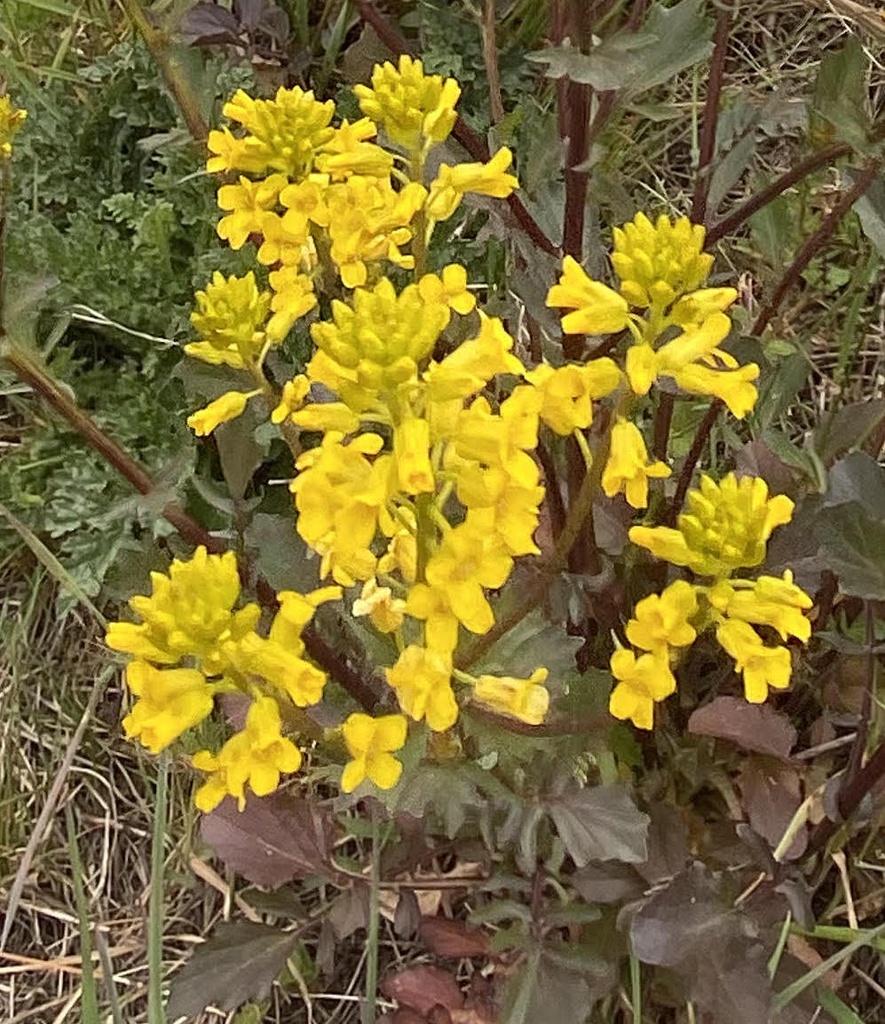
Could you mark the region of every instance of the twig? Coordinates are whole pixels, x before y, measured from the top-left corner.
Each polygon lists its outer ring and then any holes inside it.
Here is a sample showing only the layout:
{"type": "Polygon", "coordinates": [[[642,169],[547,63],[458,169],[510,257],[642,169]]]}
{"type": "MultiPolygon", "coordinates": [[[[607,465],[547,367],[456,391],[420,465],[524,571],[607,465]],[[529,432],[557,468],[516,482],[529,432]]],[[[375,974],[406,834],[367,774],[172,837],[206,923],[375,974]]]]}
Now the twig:
{"type": "MultiPolygon", "coordinates": [[[[839,799],[839,810],[843,820],[848,820],[861,804],[864,798],[885,775],[885,742],[882,742],[864,766],[842,792],[839,799]]],[[[839,829],[841,823],[825,817],[816,827],[809,838],[809,851],[818,851],[824,847],[839,829]]]]}
{"type": "Polygon", "coordinates": [[[713,37],[714,47],[710,63],[708,84],[700,131],[699,158],[690,218],[693,223],[701,224],[706,222],[711,163],[714,155],[720,102],[729,39],[734,13],[733,3],[719,8],[713,37]]]}
{"type": "Polygon", "coordinates": [[[868,739],[873,698],[876,682],[876,668],[877,660],[874,652],[875,634],[872,604],[869,600],[864,602],[865,620],[865,638],[867,647],[866,666],[866,678],[863,692],[857,729],[853,745],[850,751],[846,769],[844,786],[849,785],[860,771],[868,739]]]}
{"type": "Polygon", "coordinates": [[[811,261],[824,247],[850,209],[864,194],[878,175],[882,166],[882,160],[875,160],[870,162],[858,177],[854,185],[843,194],[813,234],[806,240],[755,321],[751,333],[756,336],[760,335],[774,316],[787,292],[792,288],[811,261]]]}
{"type": "Polygon", "coordinates": [[[728,215],[707,230],[706,244],[708,248],[727,235],[732,233],[759,211],[807,176],[838,159],[851,153],[851,147],[846,144],[834,144],[824,149],[814,152],[778,177],[774,182],[757,192],[728,215]]]}
{"type": "Polygon", "coordinates": [[[505,115],[498,61],[498,55],[496,39],[496,23],[497,17],[495,0],[484,0],[483,15],[480,27],[482,38],[483,54],[489,90],[489,101],[491,124],[496,125],[503,121],[505,115]]]}
{"type": "MultiPolygon", "coordinates": [[[[156,483],[146,470],[100,428],[90,416],[81,409],[37,363],[17,346],[6,340],[0,350],[19,378],[27,383],[95,450],[140,494],[151,494],[156,483]]],[[[308,653],[331,677],[340,683],[363,708],[370,711],[377,702],[375,691],[320,635],[313,625],[305,628],[302,635],[308,653]]],[[[227,549],[223,539],[214,536],[177,504],[167,502],[160,514],[193,546],[204,546],[210,553],[222,553],[227,549]]],[[[256,578],[248,561],[241,556],[237,562],[244,585],[253,587],[261,606],[272,609],[277,602],[275,590],[264,579],[256,578]]]]}
{"type": "Polygon", "coordinates": [[[200,112],[198,100],[184,77],[181,68],[170,51],[167,36],[151,24],[140,0],[120,0],[125,11],[136,32],[140,35],[157,65],[164,81],[180,111],[190,133],[195,141],[204,143],[208,136],[208,127],[200,112]]]}
{"type": "Polygon", "coordinates": [[[711,404],[698,427],[690,449],[683,464],[671,504],[666,519],[668,525],[674,525],[683,505],[694,472],[714,424],[725,403],[716,398],[711,404]]]}

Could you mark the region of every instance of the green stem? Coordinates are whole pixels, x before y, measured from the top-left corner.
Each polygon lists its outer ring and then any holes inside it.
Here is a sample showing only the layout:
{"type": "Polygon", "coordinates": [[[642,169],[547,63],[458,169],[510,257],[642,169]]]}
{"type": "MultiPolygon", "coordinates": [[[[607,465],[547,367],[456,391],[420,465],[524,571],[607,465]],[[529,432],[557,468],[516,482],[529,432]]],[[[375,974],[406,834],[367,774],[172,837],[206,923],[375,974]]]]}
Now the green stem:
{"type": "Polygon", "coordinates": [[[208,127],[200,112],[198,100],[184,76],[182,69],[171,53],[167,35],[152,24],[140,0],[121,0],[122,5],[132,25],[147,47],[157,65],[163,79],[181,113],[191,135],[195,141],[203,143],[208,137],[208,127]]]}
{"type": "Polygon", "coordinates": [[[434,530],[433,520],[434,504],[434,494],[425,493],[417,496],[415,504],[416,508],[417,538],[416,537],[417,557],[416,577],[419,582],[426,582],[426,568],[430,557],[434,530]]]}
{"type": "Polygon", "coordinates": [[[148,959],[148,1024],[165,1024],[165,1016],[162,999],[163,969],[163,922],[164,900],[164,842],[166,833],[169,759],[169,753],[165,752],[159,756],[151,851],[151,875],[149,900],[148,959]]]}

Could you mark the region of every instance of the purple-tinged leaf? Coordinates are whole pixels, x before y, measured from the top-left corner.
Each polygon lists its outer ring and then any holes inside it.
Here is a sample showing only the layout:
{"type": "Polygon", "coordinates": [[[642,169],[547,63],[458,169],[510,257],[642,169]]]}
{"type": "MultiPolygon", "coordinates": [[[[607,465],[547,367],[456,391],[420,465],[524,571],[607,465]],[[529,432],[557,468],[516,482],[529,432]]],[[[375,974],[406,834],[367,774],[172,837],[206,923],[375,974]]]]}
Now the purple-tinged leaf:
{"type": "Polygon", "coordinates": [[[284,793],[277,793],[265,798],[250,796],[242,813],[233,798],[227,798],[214,810],[201,819],[201,836],[225,864],[255,884],[274,888],[294,879],[331,871],[329,855],[333,842],[333,828],[331,820],[311,801],[299,799],[284,793]]]}
{"type": "Polygon", "coordinates": [[[693,734],[727,740],[746,750],[774,756],[786,760],[797,738],[797,732],[786,716],[766,705],[751,704],[742,699],[728,696],[721,696],[693,712],[688,723],[688,731],[693,734]]]}
{"type": "Polygon", "coordinates": [[[592,861],[617,860],[628,863],[640,863],[646,859],[649,818],[636,807],[625,789],[618,786],[600,786],[568,791],[558,796],[546,798],[545,805],[567,850],[580,869],[592,861]]]}

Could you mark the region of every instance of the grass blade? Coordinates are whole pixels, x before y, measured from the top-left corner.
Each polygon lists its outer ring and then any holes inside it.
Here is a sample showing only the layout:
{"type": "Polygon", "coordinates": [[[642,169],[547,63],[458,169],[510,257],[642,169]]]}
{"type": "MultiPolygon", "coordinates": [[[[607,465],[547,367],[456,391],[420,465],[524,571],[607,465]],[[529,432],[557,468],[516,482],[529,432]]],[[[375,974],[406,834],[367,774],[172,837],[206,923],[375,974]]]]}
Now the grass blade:
{"type": "Polygon", "coordinates": [[[151,853],[151,877],[149,903],[148,954],[148,1024],[167,1024],[163,1004],[163,940],[164,866],[164,842],[166,833],[169,759],[168,751],[159,757],[151,853]]]}
{"type": "Polygon", "coordinates": [[[71,865],[71,875],[80,933],[81,959],[82,968],[81,979],[81,1019],[84,1024],[100,1024],[100,1016],[94,968],[92,960],[92,942],[89,915],[89,908],[83,881],[83,865],[77,840],[75,821],[70,802],[65,804],[65,817],[67,829],[69,854],[71,865]]]}

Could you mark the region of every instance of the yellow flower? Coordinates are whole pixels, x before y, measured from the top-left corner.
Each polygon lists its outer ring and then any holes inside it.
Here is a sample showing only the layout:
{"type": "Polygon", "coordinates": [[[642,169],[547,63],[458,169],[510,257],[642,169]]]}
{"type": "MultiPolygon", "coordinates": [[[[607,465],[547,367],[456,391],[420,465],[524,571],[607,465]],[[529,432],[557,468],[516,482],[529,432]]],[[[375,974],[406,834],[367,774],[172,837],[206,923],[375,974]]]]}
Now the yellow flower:
{"type": "Polygon", "coordinates": [[[195,805],[205,813],[211,812],[226,795],[236,797],[240,811],[246,806],[245,788],[247,784],[256,796],[267,796],[278,788],[281,774],[295,772],[301,767],[302,754],[291,741],[281,735],[281,720],[278,706],[274,698],[260,697],[253,702],[247,714],[245,728],[227,741],[216,756],[207,750],[199,751],[192,759],[193,766],[201,771],[209,772],[210,776],[195,793],[195,805]]]}
{"type": "Polygon", "coordinates": [[[731,472],[719,484],[707,476],[702,476],[700,488],[687,494],[687,510],[678,517],[677,528],[634,526],[628,534],[632,542],[651,551],[655,556],[678,565],[687,566],[697,573],[726,578],[737,568],[757,566],[764,560],[767,541],[775,527],[789,523],[795,504],[783,494],[769,498],[765,480],[755,477],[744,477],[739,480],[731,472]]]}
{"type": "Polygon", "coordinates": [[[476,680],[474,695],[477,700],[499,711],[532,725],[542,724],[549,705],[549,691],[541,684],[546,680],[548,673],[547,668],[537,668],[528,679],[482,675],[476,680]]]}
{"type": "MultiPolygon", "coordinates": [[[[477,393],[497,374],[523,375],[525,369],[519,359],[511,353],[514,342],[499,318],[488,316],[480,311],[480,333],[475,337],[467,339],[438,363],[432,363],[424,376],[431,402],[441,402],[466,398],[477,393]]],[[[426,288],[422,295],[429,294],[426,288]]],[[[456,406],[460,412],[460,403],[456,406]]]]}
{"type": "Polygon", "coordinates": [[[630,719],[638,728],[649,729],[653,727],[654,703],[663,700],[676,690],[676,681],[670,668],[668,654],[664,647],[655,651],[637,656],[633,651],[625,649],[615,651],[611,657],[610,665],[613,676],[618,681],[610,696],[609,710],[614,717],[623,720],[630,719]]]}
{"type": "Polygon", "coordinates": [[[703,226],[692,224],[685,216],[672,221],[663,213],[653,225],[646,215],[640,211],[632,221],[614,230],[614,250],[611,258],[613,266],[621,282],[620,292],[631,305],[642,308],[650,306],[664,308],[685,294],[697,290],[707,278],[713,263],[713,257],[703,252],[705,233],[703,226]]]}
{"type": "Polygon", "coordinates": [[[267,214],[275,207],[282,189],[288,185],[288,179],[283,174],[274,174],[255,182],[241,175],[238,184],[222,185],[218,191],[218,207],[228,214],[220,219],[217,226],[217,234],[234,249],[240,249],[252,233],[261,235],[264,231],[267,214]]]}
{"type": "Polygon", "coordinates": [[[563,261],[563,272],[558,283],[549,290],[545,304],[550,307],[571,309],[575,311],[562,317],[562,328],[568,334],[611,334],[624,330],[629,320],[629,305],[621,295],[602,283],[591,279],[573,257],[567,255],[563,261]]]}
{"type": "Polygon", "coordinates": [[[317,305],[317,299],[313,289],[313,283],[310,277],[304,274],[297,267],[285,266],[269,274],[269,282],[273,292],[271,307],[273,314],[267,323],[266,336],[275,343],[282,341],[290,331],[294,323],[317,305]]]}
{"type": "Polygon", "coordinates": [[[504,146],[486,163],[465,163],[452,166],[444,163],[440,165],[437,177],[431,184],[426,206],[427,216],[436,221],[446,220],[456,211],[466,193],[470,192],[496,198],[507,198],[519,185],[516,177],[506,172],[512,161],[512,152],[504,146]]]}
{"type": "Polygon", "coordinates": [[[393,439],[394,458],[399,489],[409,495],[434,492],[436,484],[429,453],[430,444],[429,435],[429,425],[425,419],[410,417],[395,428],[393,439]]]}
{"type": "Polygon", "coordinates": [[[27,115],[27,111],[15,107],[8,95],[0,95],[0,159],[9,159],[12,153],[13,141],[20,130],[27,115]]]}
{"type": "MultiPolygon", "coordinates": [[[[328,125],[334,113],[334,102],[319,103],[312,94],[297,87],[290,89],[280,87],[273,100],[254,99],[241,89],[223,107],[223,116],[242,125],[248,133],[242,144],[242,152],[250,166],[241,169],[261,172],[268,167],[299,180],[312,170],[315,153],[333,139],[335,130],[328,125]]],[[[219,166],[217,161],[209,161],[208,170],[231,170],[230,166],[219,166]]],[[[210,136],[210,150],[218,153],[219,140],[210,136]]],[[[242,157],[234,151],[233,158],[241,163],[242,157]]],[[[219,160],[226,155],[219,152],[219,160]]]]}
{"type": "Polygon", "coordinates": [[[126,667],[126,682],[129,690],[138,698],[131,711],[123,720],[123,728],[128,739],[136,738],[152,753],[158,753],[167,747],[188,729],[196,725],[210,714],[217,687],[208,683],[203,673],[195,669],[158,669],[144,661],[135,660],[126,667]]]}
{"type": "Polygon", "coordinates": [[[476,297],[468,290],[466,269],[458,264],[450,264],[443,269],[441,277],[434,274],[425,274],[418,283],[419,292],[426,303],[445,303],[453,310],[462,315],[470,313],[476,305],[476,297]]]}
{"type": "Polygon", "coordinates": [[[440,650],[452,650],[457,642],[457,627],[458,621],[473,633],[485,634],[494,623],[494,617],[482,588],[497,589],[503,585],[512,570],[512,558],[498,539],[465,523],[451,529],[445,535],[439,549],[429,560],[426,569],[427,585],[417,584],[410,590],[407,600],[407,613],[426,622],[427,645],[440,650]]]}
{"type": "Polygon", "coordinates": [[[405,718],[398,714],[373,718],[365,714],[357,713],[349,716],[343,727],[343,735],[349,753],[352,759],[345,767],[341,780],[341,790],[349,794],[367,778],[382,790],[392,789],[397,783],[402,773],[402,763],[393,756],[392,752],[400,750],[405,745],[407,734],[407,723],[405,718]]]}
{"type": "Polygon", "coordinates": [[[533,538],[538,525],[539,510],[545,491],[538,483],[540,476],[536,466],[536,474],[531,486],[524,486],[515,482],[504,469],[450,458],[445,465],[454,475],[458,497],[468,510],[465,522],[476,534],[494,538],[512,556],[541,553],[533,538]]]}
{"type": "Polygon", "coordinates": [[[675,647],[687,646],[695,641],[697,633],[689,620],[697,613],[698,607],[694,589],[688,582],[679,580],[671,584],[659,595],[653,594],[640,601],[634,609],[634,617],[627,623],[626,630],[627,639],[636,647],[649,651],[655,651],[668,645],[675,647]]]}
{"type": "MultiPolygon", "coordinates": [[[[758,366],[752,363],[740,368],[733,357],[717,347],[730,333],[731,321],[722,312],[712,312],[700,325],[688,327],[674,339],[666,343],[655,353],[654,368],[655,375],[670,376],[685,391],[698,394],[713,395],[722,399],[736,417],[743,418],[756,403],[757,391],[751,382],[759,376],[758,366]]],[[[645,393],[635,386],[636,393],[645,393]]],[[[630,368],[628,351],[628,374],[630,368]]]]}
{"type": "Polygon", "coordinates": [[[736,580],[730,585],[723,582],[716,586],[718,600],[710,598],[718,609],[730,618],[757,625],[765,625],[774,628],[785,641],[790,635],[806,643],[811,636],[811,623],[803,613],[812,607],[813,599],[794,583],[792,571],[787,570],[781,578],[763,575],[752,581],[736,580]]]}
{"type": "Polygon", "coordinates": [[[142,620],[141,624],[114,622],[109,625],[105,641],[111,649],[128,653],[137,658],[173,666],[183,657],[194,657],[208,676],[219,674],[224,664],[219,648],[222,641],[240,638],[253,630],[261,613],[258,605],[250,604],[235,612],[231,611],[240,594],[240,582],[234,552],[211,556],[201,545],[189,561],[174,560],[167,574],[151,573],[152,593],[150,597],[137,595],[130,600],[130,606],[142,620]]]}
{"type": "Polygon", "coordinates": [[[310,382],[305,375],[300,374],[291,380],[284,383],[280,402],[272,412],[271,419],[273,423],[278,424],[282,422],[301,406],[310,389],[310,382]]]}
{"type": "Polygon", "coordinates": [[[348,289],[366,285],[368,277],[367,264],[387,260],[404,269],[413,269],[414,256],[402,253],[400,248],[412,239],[411,221],[426,199],[426,191],[418,182],[411,182],[398,191],[394,190],[389,180],[352,176],[343,182],[332,185],[326,190],[325,199],[328,212],[328,228],[331,245],[330,255],[338,267],[342,282],[348,289]]]}
{"type": "Polygon", "coordinates": [[[187,354],[214,365],[225,364],[238,369],[246,368],[255,362],[263,346],[265,336],[262,329],[270,307],[271,295],[267,291],[259,292],[254,273],[250,271],[243,277],[230,276],[226,278],[216,270],[211,283],[204,290],[196,293],[197,310],[191,314],[191,322],[201,337],[201,342],[185,345],[187,354]]]}
{"type": "Polygon", "coordinates": [[[619,419],[612,428],[610,452],[601,480],[603,490],[609,498],[624,490],[628,504],[639,510],[648,506],[648,478],[667,478],[672,471],[662,462],[649,462],[645,442],[639,429],[630,421],[619,419]]]}
{"type": "Polygon", "coordinates": [[[452,662],[448,653],[414,645],[410,645],[403,650],[394,666],[384,670],[389,685],[395,690],[402,711],[416,721],[426,720],[428,726],[435,732],[445,731],[454,725],[458,716],[458,707],[451,685],[452,662]]]}
{"type": "Polygon", "coordinates": [[[678,299],[667,315],[667,322],[686,328],[700,326],[714,313],[722,313],[735,302],[738,296],[738,291],[730,286],[697,290],[689,293],[678,299]]]}
{"type": "Polygon", "coordinates": [[[383,445],[383,439],[374,433],[361,434],[344,446],[340,432],[328,431],[320,446],[301,454],[295,466],[300,472],[291,485],[299,514],[296,526],[300,536],[324,558],[319,572],[322,579],[331,571],[337,582],[350,586],[356,578],[367,579],[374,575],[375,559],[369,550],[377,530],[379,513],[389,499],[390,456],[382,456],[371,462],[366,455],[377,455],[383,445]]]}
{"type": "Polygon", "coordinates": [[[323,150],[316,158],[316,166],[319,171],[330,176],[333,181],[342,180],[354,174],[370,177],[388,178],[393,168],[394,160],[393,154],[379,146],[365,140],[376,136],[376,127],[369,118],[363,118],[352,125],[346,120],[337,128],[331,140],[324,145],[323,150]]]}
{"type": "Polygon", "coordinates": [[[537,481],[537,467],[528,452],[536,449],[540,406],[543,399],[537,389],[529,386],[520,386],[502,403],[499,415],[493,414],[488,400],[481,396],[474,400],[469,409],[460,413],[454,445],[459,456],[491,466],[500,466],[521,486],[532,487],[537,481]]]}
{"type": "Polygon", "coordinates": [[[305,430],[325,432],[329,431],[338,432],[345,435],[355,433],[361,425],[360,417],[342,402],[310,403],[296,411],[291,413],[290,418],[293,423],[305,430]]]}
{"type": "Polygon", "coordinates": [[[352,88],[363,113],[381,126],[393,141],[411,152],[417,150],[422,142],[438,143],[444,141],[450,132],[457,118],[455,107],[460,96],[460,87],[454,79],[444,79],[438,75],[427,76],[424,72],[422,62],[402,54],[396,67],[389,62],[374,67],[370,86],[358,85],[352,88]]]}
{"type": "Polygon", "coordinates": [[[249,399],[260,393],[259,389],[249,392],[239,392],[233,391],[227,392],[202,409],[195,412],[187,418],[187,424],[197,436],[206,436],[212,433],[219,425],[239,417],[244,411],[249,399]]]}
{"type": "Polygon", "coordinates": [[[321,227],[328,227],[330,214],[326,204],[328,182],[324,176],[316,175],[285,187],[280,193],[279,202],[286,210],[281,219],[281,227],[293,240],[303,244],[307,242],[311,224],[321,227]]]}
{"type": "Polygon", "coordinates": [[[542,398],[539,414],[542,421],[559,435],[568,436],[578,429],[586,429],[592,421],[592,399],[604,397],[616,389],[622,376],[612,359],[602,358],[583,364],[569,364],[555,369],[547,364],[542,364],[525,374],[526,380],[540,391],[542,398]]]}
{"type": "Polygon", "coordinates": [[[784,689],[789,686],[792,668],[790,653],[784,646],[767,647],[752,627],[744,621],[727,619],[718,625],[716,635],[721,646],[735,659],[737,671],[742,672],[746,699],[752,703],[763,703],[767,697],[769,688],[784,689]]]}
{"type": "Polygon", "coordinates": [[[386,633],[395,632],[402,624],[407,603],[403,600],[393,597],[390,588],[379,586],[374,578],[364,582],[360,597],[353,602],[352,612],[355,617],[368,615],[374,626],[381,632],[386,633]]]}
{"type": "Polygon", "coordinates": [[[342,368],[353,373],[361,386],[378,391],[391,388],[417,378],[419,366],[428,359],[439,336],[449,320],[448,306],[443,303],[426,304],[415,285],[408,285],[398,296],[391,281],[384,277],[373,289],[356,288],[351,305],[335,299],[332,304],[333,321],[313,324],[310,332],[320,350],[342,368]]]}
{"type": "Polygon", "coordinates": [[[267,170],[267,155],[265,149],[253,138],[236,138],[226,125],[223,129],[210,131],[207,142],[207,147],[211,155],[207,160],[206,169],[209,173],[228,173],[234,171],[243,171],[249,173],[264,174],[267,170]]]}

